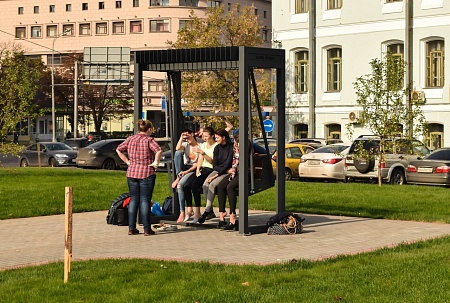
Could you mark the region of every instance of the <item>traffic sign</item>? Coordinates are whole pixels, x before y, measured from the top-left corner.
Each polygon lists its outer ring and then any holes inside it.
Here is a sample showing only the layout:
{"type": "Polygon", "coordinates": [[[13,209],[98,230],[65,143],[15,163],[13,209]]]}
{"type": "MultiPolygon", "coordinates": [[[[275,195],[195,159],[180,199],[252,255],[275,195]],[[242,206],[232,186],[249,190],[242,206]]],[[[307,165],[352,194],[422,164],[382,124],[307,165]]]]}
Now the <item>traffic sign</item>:
{"type": "Polygon", "coordinates": [[[268,119],[267,119],[263,121],[264,127],[265,132],[272,132],[274,128],[274,124],[272,120],[268,119]]]}
{"type": "Polygon", "coordinates": [[[163,96],[161,96],[161,101],[162,111],[166,111],[166,98],[163,94],[163,96]]]}

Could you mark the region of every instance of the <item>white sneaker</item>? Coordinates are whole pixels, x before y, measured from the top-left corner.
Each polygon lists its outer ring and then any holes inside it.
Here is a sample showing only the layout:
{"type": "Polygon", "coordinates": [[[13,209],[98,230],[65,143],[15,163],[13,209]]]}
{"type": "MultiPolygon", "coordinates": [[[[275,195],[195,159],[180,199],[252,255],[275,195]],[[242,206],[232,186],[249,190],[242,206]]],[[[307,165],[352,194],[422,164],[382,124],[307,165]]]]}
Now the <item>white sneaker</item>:
{"type": "Polygon", "coordinates": [[[200,218],[194,218],[192,222],[194,224],[198,223],[199,219],[200,218]]]}
{"type": "Polygon", "coordinates": [[[184,219],[183,222],[187,222],[191,217],[189,214],[186,214],[184,219]]]}

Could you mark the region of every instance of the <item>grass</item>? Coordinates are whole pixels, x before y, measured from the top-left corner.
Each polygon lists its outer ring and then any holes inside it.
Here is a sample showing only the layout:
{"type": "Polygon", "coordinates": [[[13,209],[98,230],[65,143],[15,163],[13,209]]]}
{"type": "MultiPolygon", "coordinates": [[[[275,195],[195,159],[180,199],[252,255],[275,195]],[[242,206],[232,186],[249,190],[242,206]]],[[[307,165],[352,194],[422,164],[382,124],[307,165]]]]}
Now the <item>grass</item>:
{"type": "MultiPolygon", "coordinates": [[[[450,236],[378,250],[374,252],[350,256],[343,256],[323,261],[293,260],[289,263],[266,266],[247,265],[243,266],[201,263],[188,263],[130,259],[118,260],[98,260],[73,262],[69,284],[63,284],[63,266],[62,262],[3,271],[0,271],[0,302],[247,302],[430,302],[447,302],[450,297],[450,236]]],[[[291,181],[286,183],[286,209],[306,213],[326,214],[450,223],[450,210],[448,206],[448,189],[437,187],[413,186],[396,186],[355,183],[319,183],[291,181]]],[[[124,172],[115,172],[72,169],[32,168],[0,169],[0,219],[56,214],[64,212],[64,186],[74,187],[74,211],[78,212],[107,209],[111,200],[127,190],[124,172]]],[[[275,188],[250,196],[249,208],[275,211],[275,188]]],[[[170,192],[166,174],[158,173],[153,199],[161,202],[170,192]]]]}
{"type": "Polygon", "coordinates": [[[450,297],[450,261],[448,253],[450,249],[450,237],[411,244],[389,249],[382,249],[375,252],[353,256],[344,256],[325,261],[313,262],[299,260],[283,264],[264,266],[249,265],[243,266],[197,263],[168,262],[147,260],[104,260],[73,262],[69,284],[62,284],[63,263],[57,263],[0,272],[0,302],[197,302],[201,303],[214,302],[271,302],[387,302],[418,302],[437,303],[447,302],[450,297]]]}
{"type": "MultiPolygon", "coordinates": [[[[450,209],[448,205],[448,189],[439,187],[423,186],[406,186],[384,185],[380,188],[376,184],[356,183],[328,183],[291,181],[286,183],[286,210],[305,213],[340,215],[363,217],[450,223],[450,209]]],[[[125,171],[117,171],[85,170],[79,169],[26,168],[16,168],[12,169],[0,169],[0,219],[60,214],[64,212],[64,188],[68,186],[73,187],[74,199],[73,208],[75,212],[82,212],[108,209],[111,201],[120,194],[128,191],[126,183],[125,171]]],[[[276,188],[272,188],[249,197],[249,208],[261,210],[276,210],[275,194],[276,188]]],[[[158,172],[153,200],[163,202],[164,198],[171,194],[167,174],[158,172]]]]}

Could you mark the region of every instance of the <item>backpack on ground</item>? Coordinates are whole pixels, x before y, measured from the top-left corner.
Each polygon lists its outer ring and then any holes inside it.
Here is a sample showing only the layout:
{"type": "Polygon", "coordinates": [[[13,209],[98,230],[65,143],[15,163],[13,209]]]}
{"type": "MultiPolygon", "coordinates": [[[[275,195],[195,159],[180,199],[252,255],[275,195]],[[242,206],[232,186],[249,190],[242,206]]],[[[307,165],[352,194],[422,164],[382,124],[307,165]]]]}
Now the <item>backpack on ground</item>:
{"type": "Polygon", "coordinates": [[[120,225],[128,225],[128,210],[124,205],[125,200],[126,200],[130,197],[129,193],[123,193],[116,198],[112,201],[107,215],[106,218],[107,224],[120,225]]]}
{"type": "Polygon", "coordinates": [[[306,219],[300,217],[300,216],[291,212],[284,212],[275,215],[270,218],[267,223],[268,227],[267,234],[270,235],[288,235],[301,233],[303,230],[303,226],[302,222],[306,219]]]}
{"type": "Polygon", "coordinates": [[[162,211],[163,211],[165,215],[169,215],[173,213],[172,210],[173,199],[172,196],[167,196],[169,197],[166,197],[163,203],[162,211]]]}

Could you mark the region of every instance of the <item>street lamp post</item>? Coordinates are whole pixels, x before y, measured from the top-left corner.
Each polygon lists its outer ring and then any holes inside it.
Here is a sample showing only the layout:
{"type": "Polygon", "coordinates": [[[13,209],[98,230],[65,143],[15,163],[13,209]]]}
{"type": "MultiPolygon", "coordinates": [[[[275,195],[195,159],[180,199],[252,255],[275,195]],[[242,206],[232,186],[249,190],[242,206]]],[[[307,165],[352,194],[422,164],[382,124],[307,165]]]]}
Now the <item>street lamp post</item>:
{"type": "Polygon", "coordinates": [[[55,103],[54,82],[54,48],[56,39],[60,37],[65,35],[70,30],[67,30],[62,33],[55,36],[53,40],[52,46],[52,50],[51,75],[51,87],[52,107],[52,142],[56,142],[56,131],[57,129],[55,103]]]}

